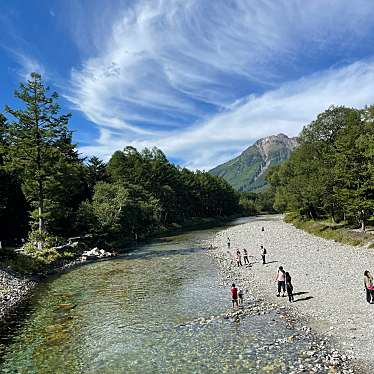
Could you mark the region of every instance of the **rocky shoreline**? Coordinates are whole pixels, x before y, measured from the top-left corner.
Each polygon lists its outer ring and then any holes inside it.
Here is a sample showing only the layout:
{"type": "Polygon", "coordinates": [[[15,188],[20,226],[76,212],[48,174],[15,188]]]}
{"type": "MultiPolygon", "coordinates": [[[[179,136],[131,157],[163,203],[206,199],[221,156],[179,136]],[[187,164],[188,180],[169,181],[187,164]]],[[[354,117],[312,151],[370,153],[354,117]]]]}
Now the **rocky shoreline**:
{"type": "Polygon", "coordinates": [[[37,283],[32,279],[15,273],[8,269],[0,269],[0,323],[5,321],[18,307],[21,304],[25,302],[30,295],[37,283]]]}
{"type": "MultiPolygon", "coordinates": [[[[223,280],[223,285],[229,289],[232,281],[244,289],[246,298],[251,298],[255,301],[243,309],[228,311],[226,318],[234,322],[249,315],[268,313],[275,310],[284,321],[298,331],[294,339],[303,339],[309,342],[311,348],[304,352],[292,369],[292,373],[356,373],[360,374],[372,372],[372,357],[367,355],[365,348],[360,343],[347,345],[349,337],[336,330],[331,322],[327,324],[329,309],[324,309],[323,303],[314,302],[312,307],[307,303],[312,300],[314,295],[309,295],[309,291],[297,292],[301,288],[296,285],[296,298],[299,302],[289,303],[287,298],[276,298],[274,278],[277,267],[283,265],[289,269],[287,261],[282,261],[282,256],[291,262],[295,255],[294,246],[304,245],[304,241],[297,238],[300,236],[310,242],[310,246],[319,252],[321,241],[326,242],[328,247],[337,246],[340,251],[340,245],[305,233],[282,221],[281,216],[275,217],[261,217],[251,222],[242,225],[231,227],[218,233],[212,241],[203,244],[210,249],[206,252],[216,260],[222,272],[223,280]],[[251,265],[238,268],[233,260],[236,250],[247,248],[251,265]],[[262,265],[259,248],[261,242],[268,250],[268,265],[262,265]],[[227,249],[227,237],[231,238],[231,250],[227,249]],[[277,250],[283,251],[281,257],[277,250]],[[287,253],[287,247],[293,248],[287,253]],[[264,225],[265,231],[260,232],[264,225]],[[314,312],[319,309],[319,313],[314,312]]],[[[312,250],[302,254],[299,266],[310,260],[309,256],[316,257],[312,250]]],[[[370,334],[360,340],[366,340],[366,345],[370,347],[370,334]]],[[[301,276],[291,269],[292,274],[296,274],[295,280],[301,280],[301,276]]],[[[329,300],[334,304],[336,297],[329,300]]],[[[343,320],[350,318],[343,314],[343,320]]],[[[319,292],[325,292],[321,283],[322,288],[319,292]]],[[[332,251],[331,256],[338,255],[332,251]]],[[[336,314],[332,319],[338,320],[336,314]]],[[[319,285],[317,281],[315,288],[319,285]]]]}
{"type": "Polygon", "coordinates": [[[286,325],[293,333],[286,338],[277,338],[271,343],[257,348],[262,351],[267,352],[281,350],[287,345],[291,345],[301,341],[307,342],[307,348],[300,352],[299,356],[295,360],[293,364],[287,368],[287,374],[310,373],[333,373],[338,374],[363,373],[365,369],[352,363],[352,357],[340,352],[333,348],[330,341],[320,334],[313,332],[311,328],[303,324],[300,318],[284,307],[280,307],[276,304],[268,303],[262,300],[255,300],[248,303],[242,308],[232,309],[228,310],[225,314],[217,316],[212,316],[208,318],[199,318],[181,326],[182,327],[190,328],[197,325],[202,326],[221,320],[228,320],[233,323],[240,323],[241,319],[252,316],[268,314],[274,312],[283,320],[286,325]]]}

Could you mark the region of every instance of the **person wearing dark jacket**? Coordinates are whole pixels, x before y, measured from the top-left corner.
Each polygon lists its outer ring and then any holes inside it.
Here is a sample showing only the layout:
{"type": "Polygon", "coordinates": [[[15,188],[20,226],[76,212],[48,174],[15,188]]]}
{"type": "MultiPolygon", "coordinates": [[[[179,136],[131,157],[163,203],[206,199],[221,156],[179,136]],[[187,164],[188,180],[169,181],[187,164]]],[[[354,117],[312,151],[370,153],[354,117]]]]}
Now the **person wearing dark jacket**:
{"type": "Polygon", "coordinates": [[[289,302],[293,302],[294,301],[293,290],[293,286],[291,282],[291,277],[288,271],[287,273],[286,271],[285,275],[286,289],[289,300],[289,302]]]}
{"type": "Polygon", "coordinates": [[[263,264],[266,264],[266,256],[267,252],[264,246],[262,244],[261,246],[261,255],[263,264]]]}

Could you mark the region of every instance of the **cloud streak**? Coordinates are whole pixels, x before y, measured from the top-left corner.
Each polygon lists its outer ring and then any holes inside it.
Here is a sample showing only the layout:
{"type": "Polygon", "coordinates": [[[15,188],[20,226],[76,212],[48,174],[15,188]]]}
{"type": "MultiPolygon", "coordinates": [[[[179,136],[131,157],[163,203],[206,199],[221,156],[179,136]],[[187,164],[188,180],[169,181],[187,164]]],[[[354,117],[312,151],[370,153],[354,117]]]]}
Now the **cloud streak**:
{"type": "Polygon", "coordinates": [[[224,1],[206,2],[194,0],[158,1],[140,1],[119,11],[107,35],[100,35],[94,43],[96,54],[71,71],[71,90],[66,95],[76,110],[80,111],[100,129],[101,137],[91,146],[80,149],[86,153],[97,153],[106,158],[115,150],[129,144],[139,147],[158,145],[170,156],[193,168],[209,168],[231,157],[258,137],[279,132],[294,135],[320,111],[332,104],[340,104],[361,106],[374,101],[370,89],[373,84],[373,61],[368,57],[373,52],[361,47],[369,44],[373,30],[374,3],[362,0],[354,3],[347,1],[312,1],[224,1]]]}

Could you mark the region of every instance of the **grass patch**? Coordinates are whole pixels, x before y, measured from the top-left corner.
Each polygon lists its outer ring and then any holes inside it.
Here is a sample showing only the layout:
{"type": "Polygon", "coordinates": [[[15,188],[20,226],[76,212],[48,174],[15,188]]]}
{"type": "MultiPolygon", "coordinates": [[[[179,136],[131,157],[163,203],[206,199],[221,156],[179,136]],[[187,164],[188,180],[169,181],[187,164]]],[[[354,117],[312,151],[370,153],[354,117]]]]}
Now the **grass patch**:
{"type": "Polygon", "coordinates": [[[21,274],[33,274],[38,273],[51,267],[56,266],[67,260],[72,260],[78,256],[81,252],[81,248],[69,248],[61,252],[54,249],[49,249],[35,250],[31,252],[23,252],[17,253],[12,250],[8,250],[0,256],[0,260],[1,266],[8,267],[21,274]]]}
{"type": "Polygon", "coordinates": [[[363,232],[352,231],[352,228],[345,223],[333,224],[325,221],[305,220],[301,219],[296,213],[288,213],[285,217],[285,222],[291,223],[296,227],[316,236],[354,246],[364,246],[369,244],[369,248],[374,248],[373,235],[363,232]]]}

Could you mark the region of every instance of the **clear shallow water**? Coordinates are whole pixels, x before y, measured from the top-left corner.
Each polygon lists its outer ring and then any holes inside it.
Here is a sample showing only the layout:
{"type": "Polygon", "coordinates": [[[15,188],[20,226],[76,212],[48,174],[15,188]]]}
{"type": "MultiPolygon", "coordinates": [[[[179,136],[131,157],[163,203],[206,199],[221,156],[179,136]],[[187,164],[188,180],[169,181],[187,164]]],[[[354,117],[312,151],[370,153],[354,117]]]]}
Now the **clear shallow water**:
{"type": "Polygon", "coordinates": [[[183,325],[197,318],[223,314],[230,305],[229,290],[220,286],[220,276],[216,265],[198,244],[198,240],[209,238],[214,229],[169,238],[140,248],[129,255],[113,260],[89,264],[55,278],[39,286],[32,301],[28,317],[19,327],[9,343],[4,347],[0,367],[2,373],[178,373],[205,372],[243,372],[284,373],[306,343],[283,344],[278,350],[276,345],[269,349],[263,347],[293,334],[275,314],[245,318],[239,324],[227,321],[219,321],[203,326],[184,327],[183,325]]]}

